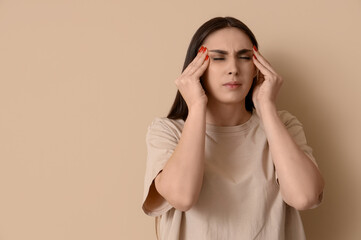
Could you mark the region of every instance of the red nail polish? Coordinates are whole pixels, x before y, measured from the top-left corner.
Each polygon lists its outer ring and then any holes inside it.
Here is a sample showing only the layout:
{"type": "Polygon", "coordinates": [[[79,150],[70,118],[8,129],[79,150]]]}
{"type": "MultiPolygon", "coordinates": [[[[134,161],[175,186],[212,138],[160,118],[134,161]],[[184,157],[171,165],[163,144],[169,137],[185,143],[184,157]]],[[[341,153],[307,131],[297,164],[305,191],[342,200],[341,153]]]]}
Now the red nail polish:
{"type": "Polygon", "coordinates": [[[205,46],[203,49],[203,54],[207,49],[205,46]]]}
{"type": "Polygon", "coordinates": [[[255,51],[258,51],[256,46],[254,45],[253,47],[255,51]]]}
{"type": "Polygon", "coordinates": [[[205,59],[205,61],[209,58],[208,54],[205,59]]]}
{"type": "Polygon", "coordinates": [[[256,59],[258,58],[253,54],[253,55],[255,58],[256,59]]]}
{"type": "Polygon", "coordinates": [[[204,50],[202,49],[204,48],[203,45],[199,50],[198,53],[199,53],[204,50]]]}

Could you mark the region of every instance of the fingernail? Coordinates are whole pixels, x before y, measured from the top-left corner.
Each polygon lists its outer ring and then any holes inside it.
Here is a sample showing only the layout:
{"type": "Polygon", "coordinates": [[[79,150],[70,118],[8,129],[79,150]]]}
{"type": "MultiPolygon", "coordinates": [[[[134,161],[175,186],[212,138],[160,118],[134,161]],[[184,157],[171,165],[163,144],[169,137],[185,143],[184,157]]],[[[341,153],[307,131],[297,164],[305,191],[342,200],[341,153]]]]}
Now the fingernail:
{"type": "Polygon", "coordinates": [[[258,51],[256,46],[254,45],[253,47],[255,51],[258,51]]]}
{"type": "Polygon", "coordinates": [[[209,58],[208,54],[205,59],[205,61],[209,58]]]}
{"type": "Polygon", "coordinates": [[[203,51],[204,53],[207,49],[205,46],[203,49],[203,51]]]}
{"type": "Polygon", "coordinates": [[[204,48],[203,45],[199,50],[198,53],[199,53],[204,50],[202,49],[204,48]]]}
{"type": "Polygon", "coordinates": [[[258,58],[253,54],[253,55],[255,58],[256,59],[258,58]]]}

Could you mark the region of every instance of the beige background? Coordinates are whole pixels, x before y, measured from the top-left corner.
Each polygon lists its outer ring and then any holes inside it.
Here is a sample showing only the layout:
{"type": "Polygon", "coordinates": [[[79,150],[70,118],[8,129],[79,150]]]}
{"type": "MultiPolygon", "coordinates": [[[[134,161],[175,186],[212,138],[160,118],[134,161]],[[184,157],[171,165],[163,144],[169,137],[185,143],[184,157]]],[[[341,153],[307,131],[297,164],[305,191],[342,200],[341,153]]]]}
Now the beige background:
{"type": "Polygon", "coordinates": [[[255,34],[260,44],[260,50],[285,80],[279,100],[279,109],[287,109],[303,122],[307,136],[326,181],[325,201],[318,209],[301,212],[308,239],[348,240],[361,238],[361,187],[360,107],[361,0],[333,1],[218,1],[113,1],[35,0],[29,1],[1,0],[0,8],[0,239],[5,240],[154,239],[153,219],[142,213],[141,206],[146,153],[145,136],[147,126],[154,117],[166,115],[177,91],[173,82],[180,73],[188,44],[193,34],[202,23],[215,16],[234,16],[245,22],[255,34]]]}

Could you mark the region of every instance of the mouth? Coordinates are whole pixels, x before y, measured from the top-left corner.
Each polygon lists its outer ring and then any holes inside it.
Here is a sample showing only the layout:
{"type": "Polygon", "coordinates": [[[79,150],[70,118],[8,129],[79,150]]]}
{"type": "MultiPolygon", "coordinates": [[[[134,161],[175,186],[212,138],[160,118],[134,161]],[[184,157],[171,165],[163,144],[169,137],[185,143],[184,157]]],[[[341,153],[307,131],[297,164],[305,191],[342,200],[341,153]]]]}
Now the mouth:
{"type": "Polygon", "coordinates": [[[235,89],[241,86],[241,83],[235,81],[231,81],[233,82],[229,82],[222,85],[230,89],[235,89]]]}

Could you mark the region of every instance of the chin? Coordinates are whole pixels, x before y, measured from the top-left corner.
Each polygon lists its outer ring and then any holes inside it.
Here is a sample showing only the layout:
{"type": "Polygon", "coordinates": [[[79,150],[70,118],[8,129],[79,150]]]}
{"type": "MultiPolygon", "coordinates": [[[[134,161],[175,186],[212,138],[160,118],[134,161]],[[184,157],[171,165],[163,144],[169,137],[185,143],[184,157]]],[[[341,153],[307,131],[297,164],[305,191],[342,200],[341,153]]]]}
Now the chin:
{"type": "Polygon", "coordinates": [[[237,97],[239,98],[224,98],[212,99],[216,102],[224,104],[228,104],[232,105],[237,104],[245,104],[245,98],[241,98],[237,97]]]}

